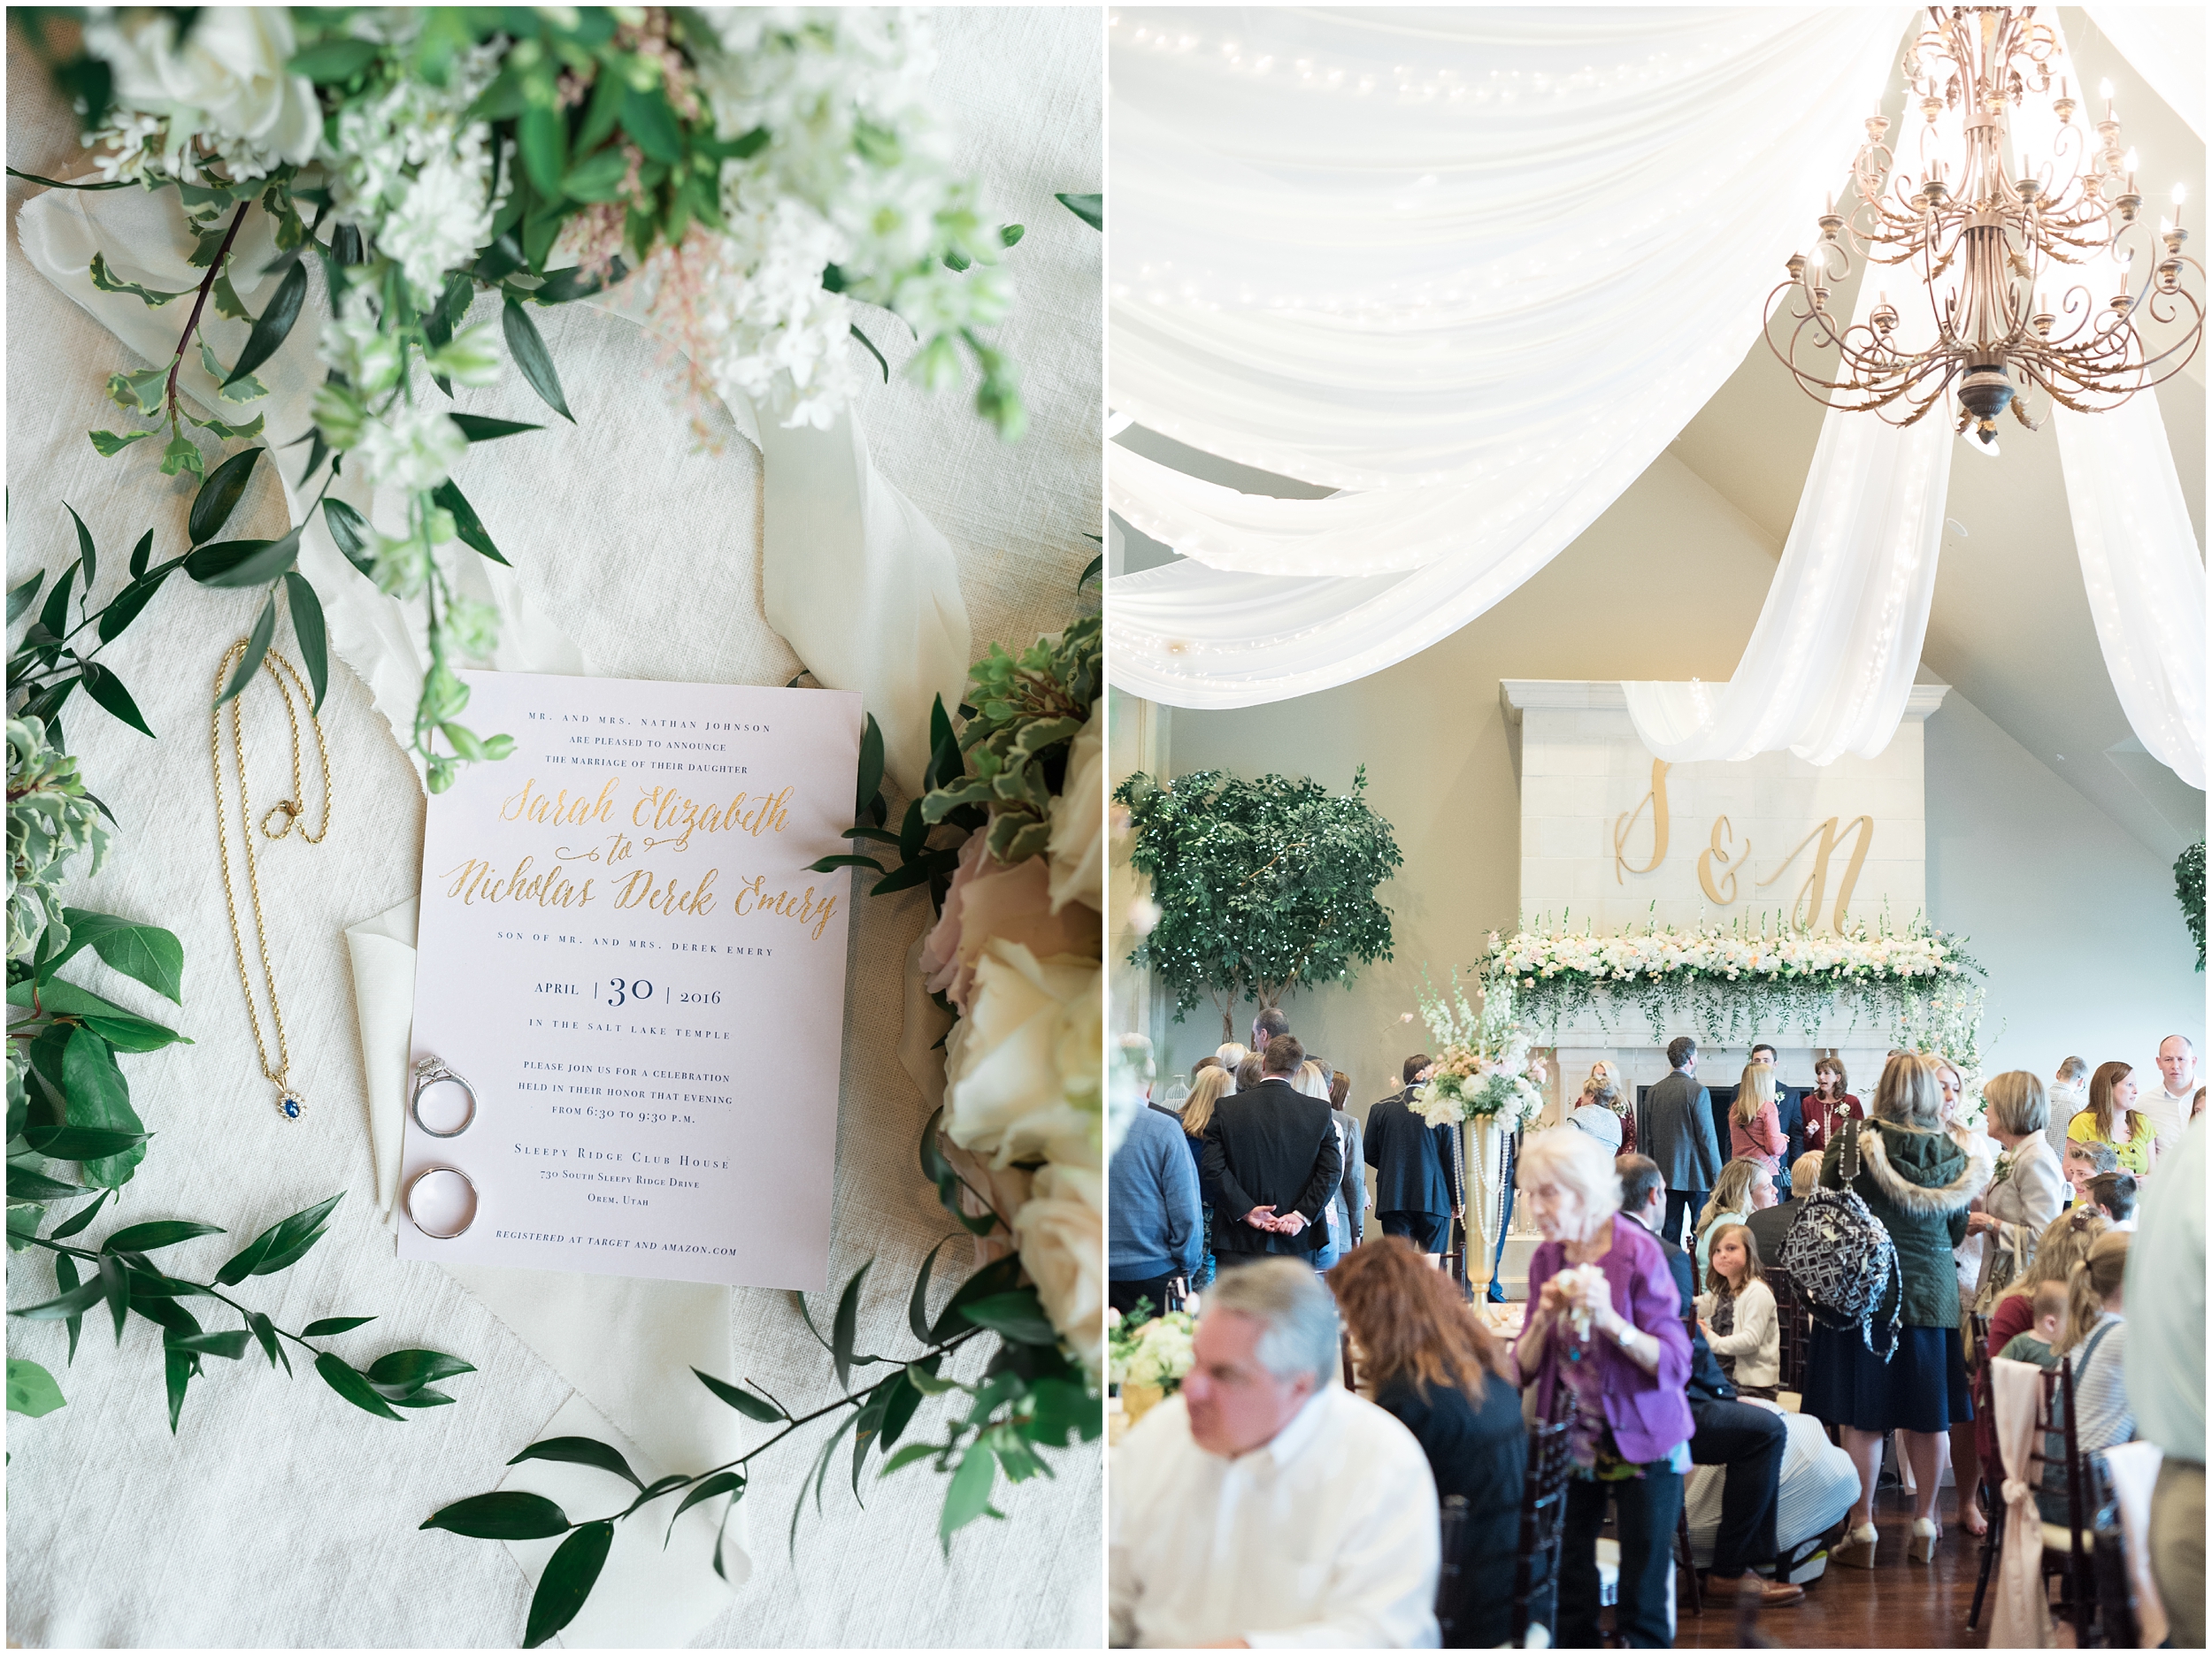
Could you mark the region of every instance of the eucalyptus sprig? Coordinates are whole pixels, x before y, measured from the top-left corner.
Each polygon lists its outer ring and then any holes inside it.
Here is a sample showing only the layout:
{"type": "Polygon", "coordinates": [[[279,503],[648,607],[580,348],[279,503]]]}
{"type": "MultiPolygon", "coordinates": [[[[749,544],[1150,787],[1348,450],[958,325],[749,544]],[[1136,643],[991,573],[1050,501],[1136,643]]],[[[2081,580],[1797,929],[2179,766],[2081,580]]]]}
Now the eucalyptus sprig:
{"type": "MultiPolygon", "coordinates": [[[[668,1517],[667,1534],[687,1509],[723,1498],[712,1567],[726,1579],[724,1548],[729,1514],[749,1490],[754,1460],[820,1421],[838,1421],[820,1441],[793,1506],[787,1543],[793,1554],[809,1498],[818,1510],[841,1444],[850,1436],[849,1485],[856,1500],[871,1452],[880,1457],[879,1478],[926,1460],[949,1479],[937,1530],[947,1554],[956,1532],[983,1516],[1003,1516],[991,1505],[1001,1473],[1014,1484],[1052,1473],[1039,1450],[1095,1440],[1102,1429],[1101,1410],[1081,1369],[1064,1352],[1034,1288],[1023,1283],[1018,1257],[1002,1257],[972,1273],[932,1315],[932,1275],[946,1244],[941,1240],[924,1260],[908,1296],[908,1326],[919,1350],[904,1357],[862,1353],[856,1349],[864,1290],[873,1260],[846,1281],[825,1337],[801,1293],[790,1297],[829,1360],[835,1395],[797,1414],[756,1384],[740,1385],[694,1369],[695,1377],[725,1406],[774,1431],[739,1456],[707,1469],[643,1481],[617,1448],[592,1438],[569,1436],[532,1443],[507,1463],[541,1460],[592,1466],[631,1485],[626,1505],[603,1517],[576,1520],[549,1498],[521,1490],[488,1491],[440,1508],[419,1526],[476,1538],[507,1540],[564,1536],[534,1590],[523,1644],[534,1649],[569,1625],[590,1596],[611,1547],[616,1525],[681,1491],[668,1517]],[[972,1383],[945,1377],[947,1361],[970,1342],[994,1336],[1000,1343],[972,1383]],[[929,1398],[952,1396],[935,1440],[897,1445],[929,1398]],[[855,1375],[871,1368],[890,1370],[870,1383],[855,1383],[855,1375]]],[[[937,1145],[941,1111],[923,1130],[920,1167],[967,1233],[1011,1232],[1008,1219],[960,1176],[937,1145]],[[987,1209],[980,1215],[962,1207],[963,1191],[987,1209]]]]}

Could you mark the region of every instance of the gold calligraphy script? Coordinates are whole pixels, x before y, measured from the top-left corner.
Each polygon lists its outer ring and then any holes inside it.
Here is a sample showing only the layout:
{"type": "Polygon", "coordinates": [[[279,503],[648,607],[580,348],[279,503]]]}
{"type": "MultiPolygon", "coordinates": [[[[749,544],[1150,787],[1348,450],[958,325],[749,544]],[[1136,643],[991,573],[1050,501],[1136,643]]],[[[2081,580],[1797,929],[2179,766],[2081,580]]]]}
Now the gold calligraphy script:
{"type": "MultiPolygon", "coordinates": [[[[1803,877],[1793,896],[1790,919],[1794,929],[1810,931],[1823,922],[1833,858],[1848,839],[1851,851],[1835,888],[1835,901],[1827,917],[1832,929],[1840,932],[1847,926],[1849,904],[1871,846],[1875,825],[1870,816],[1861,815],[1847,823],[1834,816],[1816,826],[1767,877],[1755,881],[1760,889],[1778,882],[1802,856],[1807,858],[1803,877]]],[[[1648,875],[1663,865],[1669,847],[1671,816],[1666,785],[1669,763],[1654,760],[1650,789],[1632,811],[1620,814],[1612,831],[1617,883],[1625,884],[1625,874],[1648,875]],[[1628,845],[1647,809],[1652,816],[1650,859],[1640,867],[1630,861],[1628,845]]],[[[1697,880],[1707,899],[1719,906],[1732,905],[1740,896],[1737,874],[1748,870],[1752,846],[1747,839],[1738,848],[1732,823],[1724,815],[1715,819],[1708,845],[1696,860],[1697,880]]]]}

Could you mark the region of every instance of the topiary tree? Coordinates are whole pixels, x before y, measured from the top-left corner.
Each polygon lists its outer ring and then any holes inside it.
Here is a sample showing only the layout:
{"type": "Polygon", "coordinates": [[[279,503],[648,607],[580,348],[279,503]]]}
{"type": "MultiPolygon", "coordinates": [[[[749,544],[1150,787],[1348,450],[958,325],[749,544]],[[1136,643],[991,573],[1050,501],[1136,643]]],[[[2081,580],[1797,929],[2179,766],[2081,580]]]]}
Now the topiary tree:
{"type": "Polygon", "coordinates": [[[1234,1008],[1248,997],[1263,1009],[1276,1006],[1293,987],[1350,983],[1356,966],[1392,957],[1391,916],[1374,892],[1402,862],[1389,824],[1365,803],[1363,766],[1348,794],[1333,796],[1317,780],[1270,775],[1248,782],[1216,771],[1194,772],[1163,784],[1141,772],[1129,778],[1114,795],[1130,812],[1134,835],[1131,864],[1151,878],[1151,895],[1161,916],[1130,961],[1156,973],[1175,993],[1177,1022],[1204,996],[1220,1008],[1226,1041],[1234,1008]]]}
{"type": "Polygon", "coordinates": [[[2202,839],[2184,852],[2174,865],[2177,894],[2185,921],[2198,948],[2197,970],[2206,969],[2206,846],[2202,839]]]}

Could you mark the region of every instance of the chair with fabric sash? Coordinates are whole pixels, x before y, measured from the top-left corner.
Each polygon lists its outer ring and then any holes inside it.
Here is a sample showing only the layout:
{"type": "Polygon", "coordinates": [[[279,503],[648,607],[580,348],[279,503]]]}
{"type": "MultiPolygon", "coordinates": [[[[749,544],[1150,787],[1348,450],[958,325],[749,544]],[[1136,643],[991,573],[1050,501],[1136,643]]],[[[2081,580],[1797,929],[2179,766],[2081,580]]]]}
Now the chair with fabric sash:
{"type": "MultiPolygon", "coordinates": [[[[2003,1470],[1999,1456],[1989,1454],[1982,1460],[1980,1482],[1989,1527],[1981,1539],[1978,1577],[1968,1621],[1969,1630],[1977,1629],[1991,1575],[2001,1553],[2006,1508],[2002,1494],[2003,1470]]],[[[1972,1398],[1977,1419],[1995,1419],[1992,1364],[1985,1355],[1974,1375],[1972,1398]]]]}
{"type": "Polygon", "coordinates": [[[1531,1426],[1514,1579],[1512,1622],[1514,1647],[1525,1646],[1528,1628],[1539,1621],[1548,1630],[1555,1628],[1558,1583],[1568,1481],[1571,1469],[1570,1438],[1576,1406],[1573,1392],[1562,1383],[1554,1386],[1550,1418],[1531,1426]]]}

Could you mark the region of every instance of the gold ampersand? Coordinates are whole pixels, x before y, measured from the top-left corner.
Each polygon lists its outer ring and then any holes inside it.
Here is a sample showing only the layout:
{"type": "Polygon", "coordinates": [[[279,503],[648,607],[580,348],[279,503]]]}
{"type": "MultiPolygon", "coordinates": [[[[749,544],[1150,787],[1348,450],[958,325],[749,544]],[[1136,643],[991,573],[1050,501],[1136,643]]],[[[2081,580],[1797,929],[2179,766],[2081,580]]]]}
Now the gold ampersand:
{"type": "Polygon", "coordinates": [[[1749,840],[1746,842],[1740,855],[1732,855],[1726,841],[1732,840],[1732,828],[1728,818],[1723,815],[1715,820],[1709,848],[1700,854],[1696,864],[1699,882],[1707,897],[1717,905],[1725,906],[1733,902],[1738,896],[1736,867],[1729,867],[1725,876],[1725,893],[1712,875],[1715,864],[1725,865],[1747,860],[1751,849],[1749,840]]]}

